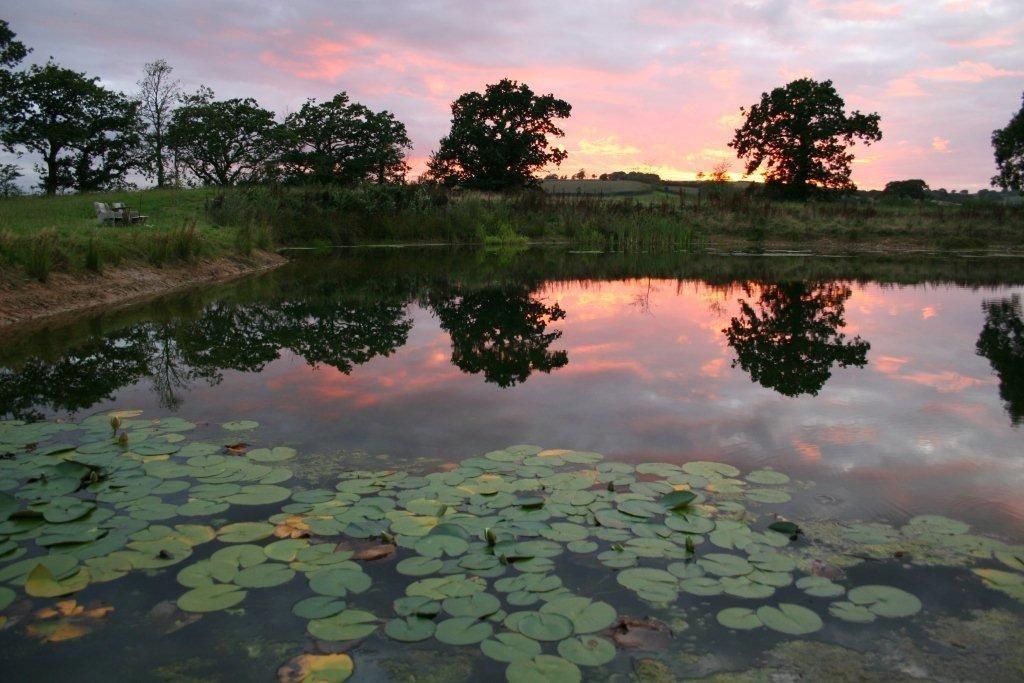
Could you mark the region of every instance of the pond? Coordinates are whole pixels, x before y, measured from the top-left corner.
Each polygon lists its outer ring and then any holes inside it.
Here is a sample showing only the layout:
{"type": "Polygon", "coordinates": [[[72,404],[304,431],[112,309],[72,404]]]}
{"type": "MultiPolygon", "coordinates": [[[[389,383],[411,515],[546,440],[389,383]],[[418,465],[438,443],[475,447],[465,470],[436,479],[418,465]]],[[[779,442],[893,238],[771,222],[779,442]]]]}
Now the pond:
{"type": "Polygon", "coordinates": [[[271,273],[0,338],[0,664],[7,680],[400,680],[667,680],[721,676],[753,681],[797,674],[813,679],[1009,679],[1024,671],[1024,318],[1024,262],[1018,259],[882,255],[852,258],[785,254],[600,254],[533,248],[515,252],[403,248],[302,255],[271,273]]]}

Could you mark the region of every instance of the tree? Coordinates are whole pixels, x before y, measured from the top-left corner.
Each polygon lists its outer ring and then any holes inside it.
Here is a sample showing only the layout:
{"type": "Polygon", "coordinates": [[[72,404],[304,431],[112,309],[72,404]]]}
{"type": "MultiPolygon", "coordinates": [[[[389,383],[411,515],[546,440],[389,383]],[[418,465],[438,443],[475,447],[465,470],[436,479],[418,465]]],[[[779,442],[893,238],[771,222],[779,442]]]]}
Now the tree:
{"type": "Polygon", "coordinates": [[[484,93],[474,92],[465,93],[452,104],[452,124],[450,133],[440,141],[440,148],[430,158],[428,177],[447,185],[459,184],[480,189],[503,189],[536,184],[534,173],[549,164],[560,165],[567,155],[567,151],[549,146],[551,137],[562,137],[565,133],[555,124],[555,120],[567,118],[571,112],[570,104],[551,95],[537,95],[526,85],[504,78],[497,84],[488,85],[484,93]]]}
{"type": "Polygon", "coordinates": [[[204,88],[182,99],[182,105],[173,112],[168,130],[168,144],[177,151],[178,159],[201,184],[223,186],[259,182],[271,175],[273,162],[279,147],[279,129],[274,119],[274,112],[261,108],[253,98],[239,99],[215,100],[211,90],[204,88]]]}
{"type": "Polygon", "coordinates": [[[992,180],[992,184],[1005,190],[1024,192],[1024,95],[1022,95],[1022,104],[1021,108],[1004,128],[995,130],[992,135],[992,141],[998,173],[992,180]]]}
{"type": "Polygon", "coordinates": [[[382,183],[403,181],[408,168],[404,158],[411,145],[405,126],[388,111],[375,112],[358,103],[351,103],[346,93],[342,92],[323,104],[310,99],[296,112],[287,116],[284,124],[286,143],[281,159],[286,176],[293,180],[346,184],[366,180],[382,183]]]}
{"type": "Polygon", "coordinates": [[[162,58],[145,65],[144,77],[138,82],[139,88],[140,115],[145,127],[142,136],[145,153],[143,158],[145,171],[150,178],[155,178],[157,187],[167,186],[167,168],[169,164],[169,152],[167,140],[173,106],[179,101],[181,93],[178,81],[171,78],[173,68],[162,58]]]}
{"type": "Polygon", "coordinates": [[[767,183],[777,186],[786,196],[805,198],[813,187],[843,190],[856,189],[850,179],[853,156],[848,150],[858,138],[867,144],[882,139],[878,114],[844,113],[845,104],[829,80],[820,82],[804,77],[762,95],[760,102],[749,109],[741,108],[744,121],[729,144],[745,162],[745,173],[751,174],[764,164],[767,183]]]}
{"type": "Polygon", "coordinates": [[[22,175],[18,166],[13,164],[0,164],[0,197],[8,197],[17,196],[23,194],[17,183],[17,179],[22,175]]]}
{"type": "Polygon", "coordinates": [[[8,21],[0,20],[0,133],[2,133],[5,122],[9,120],[12,112],[9,108],[14,101],[14,91],[16,87],[17,77],[12,71],[27,55],[31,50],[19,41],[15,40],[16,35],[9,27],[8,21]]]}
{"type": "Polygon", "coordinates": [[[930,189],[928,185],[924,180],[918,179],[907,179],[909,180],[891,181],[886,184],[884,189],[884,193],[893,197],[909,199],[922,200],[927,199],[929,195],[930,189]]]}
{"type": "MultiPolygon", "coordinates": [[[[724,330],[728,343],[736,352],[737,358],[733,363],[749,373],[753,381],[787,396],[816,395],[830,378],[832,365],[863,367],[870,344],[858,336],[849,341],[839,330],[844,326],[844,302],[851,294],[849,287],[839,283],[809,284],[802,281],[772,285],[762,285],[755,305],[740,299],[740,315],[731,319],[729,327],[724,330]]],[[[748,297],[754,294],[750,284],[743,286],[748,297]]]]}
{"type": "Polygon", "coordinates": [[[97,79],[49,62],[43,66],[33,65],[17,79],[13,110],[3,135],[4,145],[9,149],[23,148],[43,156],[43,164],[36,167],[42,177],[41,188],[50,195],[66,189],[85,191],[108,189],[125,185],[127,173],[137,165],[137,146],[139,139],[137,103],[100,85],[97,79]]]}
{"type": "Polygon", "coordinates": [[[1024,420],[1024,324],[1020,297],[1015,294],[1011,297],[992,301],[986,301],[982,304],[985,321],[976,345],[977,354],[988,359],[999,380],[999,395],[1004,402],[1012,424],[1018,427],[1024,420]]]}
{"type": "Polygon", "coordinates": [[[532,297],[530,287],[514,285],[467,290],[458,287],[448,290],[442,289],[430,294],[430,304],[440,321],[440,326],[450,334],[452,345],[452,362],[464,372],[472,374],[483,373],[485,380],[506,388],[522,383],[535,371],[548,373],[568,363],[567,351],[549,351],[550,345],[561,337],[561,331],[547,331],[547,325],[565,317],[565,311],[556,304],[550,306],[532,297]]]}

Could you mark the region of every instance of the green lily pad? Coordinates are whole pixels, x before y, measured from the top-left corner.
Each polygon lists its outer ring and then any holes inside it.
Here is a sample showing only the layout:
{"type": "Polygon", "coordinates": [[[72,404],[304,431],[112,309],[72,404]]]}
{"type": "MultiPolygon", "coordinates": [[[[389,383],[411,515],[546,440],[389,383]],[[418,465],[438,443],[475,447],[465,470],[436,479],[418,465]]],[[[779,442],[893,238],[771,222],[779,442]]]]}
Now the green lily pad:
{"type": "Polygon", "coordinates": [[[435,634],[435,623],[430,619],[417,616],[408,616],[408,617],[392,619],[385,624],[385,634],[392,639],[404,642],[416,642],[428,639],[435,634]]]}
{"type": "Polygon", "coordinates": [[[442,609],[440,602],[422,596],[401,597],[394,601],[394,608],[396,613],[401,616],[410,616],[433,617],[437,615],[442,609]]]}
{"type": "Polygon", "coordinates": [[[497,633],[493,638],[482,641],[480,645],[482,653],[497,661],[508,663],[526,660],[531,660],[542,652],[541,645],[535,640],[514,632],[497,633]]]}
{"type": "Polygon", "coordinates": [[[447,598],[443,602],[443,609],[454,617],[467,617],[482,618],[497,612],[501,606],[500,600],[489,593],[478,592],[468,596],[447,598]]]}
{"type": "Polygon", "coordinates": [[[675,576],[666,571],[658,569],[641,567],[624,570],[618,574],[617,579],[618,583],[638,594],[641,598],[655,602],[667,602],[677,599],[679,583],[675,576]]]}
{"type": "Polygon", "coordinates": [[[373,614],[360,610],[348,609],[330,617],[311,620],[307,625],[307,629],[311,635],[322,640],[335,641],[355,640],[367,636],[376,629],[376,618],[373,614]]]}
{"type": "Polygon", "coordinates": [[[615,646],[609,640],[593,635],[584,635],[561,641],[558,645],[558,652],[561,657],[568,661],[581,666],[601,666],[613,660],[616,653],[615,646]]]}
{"type": "Polygon", "coordinates": [[[506,678],[509,683],[579,683],[583,678],[578,666],[563,658],[550,655],[541,654],[530,660],[520,660],[510,663],[506,670],[506,678]]]}
{"type": "Polygon", "coordinates": [[[178,597],[177,604],[181,610],[191,612],[211,612],[230,608],[242,602],[246,596],[247,592],[238,586],[227,584],[204,585],[193,589],[178,597]]]}
{"type": "Polygon", "coordinates": [[[617,618],[616,610],[607,603],[576,596],[566,596],[551,600],[539,609],[541,613],[559,614],[566,617],[572,622],[574,634],[588,634],[604,630],[614,624],[617,618]]]}
{"type": "Polygon", "coordinates": [[[265,538],[273,534],[275,526],[269,523],[257,522],[238,522],[240,523],[229,524],[222,527],[217,531],[217,538],[223,542],[230,543],[248,543],[265,538]]]}
{"type": "Polygon", "coordinates": [[[763,623],[753,609],[737,607],[723,609],[717,613],[717,621],[723,626],[727,628],[739,630],[749,630],[761,627],[763,623]]]}
{"type": "Polygon", "coordinates": [[[455,617],[438,623],[434,635],[440,642],[450,645],[468,645],[478,643],[490,637],[494,631],[491,624],[473,617],[455,617]]]}
{"type": "Polygon", "coordinates": [[[866,607],[846,601],[840,601],[830,604],[829,611],[831,615],[843,620],[855,623],[869,623],[875,620],[876,616],[871,610],[866,607]]]}
{"type": "Polygon", "coordinates": [[[659,500],[660,504],[669,509],[674,510],[687,507],[697,498],[697,495],[691,491],[685,490],[678,490],[664,496],[659,500]]]}
{"type": "Polygon", "coordinates": [[[292,612],[297,616],[310,620],[327,618],[339,613],[346,608],[346,602],[331,596],[314,596],[302,600],[293,605],[292,612]]]}
{"type": "Polygon", "coordinates": [[[921,610],[922,604],[917,597],[905,591],[894,587],[878,585],[867,585],[850,589],[847,595],[848,602],[865,607],[878,616],[893,618],[906,617],[915,614],[921,610]]]}
{"type": "Polygon", "coordinates": [[[296,450],[288,447],[276,447],[272,448],[259,448],[253,449],[245,453],[245,457],[256,462],[264,463],[281,462],[294,458],[296,455],[296,450]]]}
{"type": "Polygon", "coordinates": [[[241,569],[232,581],[236,585],[248,588],[266,588],[281,585],[291,580],[295,575],[295,571],[286,565],[272,562],[241,569]]]}
{"type": "Polygon", "coordinates": [[[439,558],[415,556],[407,558],[397,563],[395,568],[399,573],[410,576],[423,576],[436,573],[442,569],[443,561],[439,558]]]}
{"type": "Polygon", "coordinates": [[[819,616],[814,612],[802,606],[786,603],[781,603],[777,606],[762,606],[757,609],[756,615],[764,625],[774,630],[791,635],[803,635],[815,632],[821,628],[823,624],[819,616]]]}
{"type": "Polygon", "coordinates": [[[344,597],[350,592],[358,594],[364,592],[370,588],[372,581],[369,575],[358,569],[343,568],[329,568],[320,570],[310,575],[309,582],[310,589],[321,595],[337,597],[344,597]]]}
{"type": "Polygon", "coordinates": [[[536,612],[528,612],[516,622],[516,628],[522,634],[537,641],[550,641],[561,640],[571,635],[574,630],[573,622],[566,616],[559,614],[536,612]]]}
{"type": "Polygon", "coordinates": [[[814,576],[806,576],[796,581],[796,587],[809,595],[816,597],[837,597],[842,596],[845,592],[845,588],[841,585],[833,582],[827,578],[814,576]]]}
{"type": "Polygon", "coordinates": [[[788,483],[791,480],[789,476],[773,470],[764,469],[751,472],[746,475],[745,479],[749,482],[761,485],[780,485],[788,483]]]}

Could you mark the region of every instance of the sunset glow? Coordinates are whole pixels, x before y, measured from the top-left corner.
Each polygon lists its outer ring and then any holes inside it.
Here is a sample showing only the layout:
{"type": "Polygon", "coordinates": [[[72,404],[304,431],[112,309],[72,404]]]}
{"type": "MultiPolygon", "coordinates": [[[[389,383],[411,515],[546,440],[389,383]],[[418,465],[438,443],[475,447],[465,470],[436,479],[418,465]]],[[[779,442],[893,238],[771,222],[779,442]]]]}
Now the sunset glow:
{"type": "Polygon", "coordinates": [[[562,144],[570,153],[560,172],[653,171],[668,179],[689,179],[724,162],[735,180],[743,171],[727,144],[739,120],[739,107],[755,102],[761,92],[800,76],[833,80],[850,109],[880,112],[884,139],[872,147],[855,146],[854,180],[863,188],[877,188],[893,178],[922,177],[934,188],[975,189],[986,187],[994,169],[989,141],[992,130],[1005,124],[1019,102],[1024,72],[1020,4],[1006,0],[929,2],[782,0],[735,2],[542,3],[518,0],[497,5],[465,2],[289,3],[275,7],[249,2],[82,3],[58,0],[44,4],[11,3],[4,12],[14,31],[36,50],[29,59],[41,62],[51,55],[63,65],[95,75],[112,87],[133,93],[145,61],[167,58],[187,91],[206,83],[222,97],[251,96],[281,115],[298,108],[307,97],[324,99],[341,90],[372,107],[389,109],[408,126],[414,145],[410,160],[416,177],[448,126],[450,102],[462,93],[509,76],[568,100],[574,107],[562,144]]]}

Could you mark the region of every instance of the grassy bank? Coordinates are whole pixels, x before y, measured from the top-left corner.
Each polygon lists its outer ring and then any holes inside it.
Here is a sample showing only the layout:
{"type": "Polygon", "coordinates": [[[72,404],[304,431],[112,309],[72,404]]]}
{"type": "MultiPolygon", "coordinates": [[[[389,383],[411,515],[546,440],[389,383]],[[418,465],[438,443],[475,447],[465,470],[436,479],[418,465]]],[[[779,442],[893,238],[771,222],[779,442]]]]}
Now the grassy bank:
{"type": "Polygon", "coordinates": [[[199,258],[250,252],[270,245],[269,232],[260,230],[254,225],[218,226],[210,220],[209,203],[217,194],[212,189],[198,189],[185,191],[163,190],[43,197],[23,197],[0,199],[0,265],[12,278],[25,277],[45,281],[52,272],[96,272],[125,264],[147,264],[155,266],[193,261],[199,258]],[[125,203],[133,210],[150,217],[145,226],[104,226],[96,221],[93,205],[96,201],[125,203]]]}
{"type": "Polygon", "coordinates": [[[936,251],[965,249],[1018,250],[1024,247],[1024,205],[995,204],[947,205],[907,202],[772,202],[743,193],[661,193],[636,196],[554,196],[537,191],[511,195],[447,192],[423,186],[365,186],[356,188],[267,186],[229,189],[162,190],[46,198],[31,197],[0,200],[0,265],[43,281],[51,271],[97,271],[124,263],[165,264],[267,248],[271,245],[300,246],[439,242],[453,244],[520,245],[529,242],[561,242],[578,248],[619,251],[685,250],[705,246],[858,250],[920,249],[936,251]],[[148,226],[98,226],[93,213],[93,201],[122,202],[151,217],[148,226]]]}

